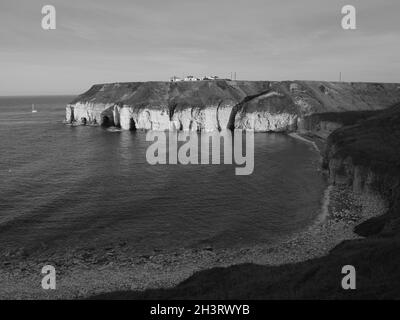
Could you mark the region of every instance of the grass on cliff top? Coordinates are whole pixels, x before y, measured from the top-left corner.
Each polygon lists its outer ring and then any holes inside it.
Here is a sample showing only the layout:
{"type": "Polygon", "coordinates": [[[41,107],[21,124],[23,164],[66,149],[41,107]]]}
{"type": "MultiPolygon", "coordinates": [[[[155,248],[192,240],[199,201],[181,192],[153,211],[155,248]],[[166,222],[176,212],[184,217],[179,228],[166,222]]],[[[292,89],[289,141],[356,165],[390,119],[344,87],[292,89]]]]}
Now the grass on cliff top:
{"type": "Polygon", "coordinates": [[[374,111],[368,110],[370,111],[353,111],[341,112],[337,112],[315,113],[305,118],[313,123],[317,123],[321,121],[341,123],[344,127],[345,126],[353,125],[359,122],[380,114],[383,111],[377,110],[379,111],[374,111]]]}
{"type": "Polygon", "coordinates": [[[353,160],[353,164],[369,167],[379,173],[394,173],[396,174],[400,172],[400,104],[397,105],[355,125],[348,127],[344,127],[333,132],[328,139],[328,145],[335,145],[337,150],[334,156],[343,158],[350,156],[353,160]]]}

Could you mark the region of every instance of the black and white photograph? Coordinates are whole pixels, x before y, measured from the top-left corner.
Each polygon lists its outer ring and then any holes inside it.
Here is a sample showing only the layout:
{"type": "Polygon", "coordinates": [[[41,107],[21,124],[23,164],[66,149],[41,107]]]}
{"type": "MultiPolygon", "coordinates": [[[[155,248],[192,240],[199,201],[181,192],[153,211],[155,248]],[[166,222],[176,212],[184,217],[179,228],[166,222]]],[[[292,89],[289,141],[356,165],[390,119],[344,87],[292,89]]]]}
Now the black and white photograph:
{"type": "Polygon", "coordinates": [[[0,0],[0,300],[111,300],[152,301],[138,306],[151,319],[218,316],[255,317],[255,310],[272,300],[400,300],[400,2],[396,0],[212,0],[71,0],[0,0]]]}

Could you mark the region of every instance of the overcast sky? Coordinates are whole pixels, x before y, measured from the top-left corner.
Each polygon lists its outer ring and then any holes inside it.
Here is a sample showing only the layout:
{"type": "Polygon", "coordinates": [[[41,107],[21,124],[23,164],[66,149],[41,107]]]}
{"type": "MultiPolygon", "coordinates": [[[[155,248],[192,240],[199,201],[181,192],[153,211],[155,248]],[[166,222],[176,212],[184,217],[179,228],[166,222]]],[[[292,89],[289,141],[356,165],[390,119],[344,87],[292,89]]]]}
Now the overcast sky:
{"type": "Polygon", "coordinates": [[[223,0],[63,0],[0,0],[0,95],[37,94],[77,94],[87,90],[93,83],[133,81],[167,80],[172,76],[217,74],[222,77],[229,77],[230,73],[236,71],[238,79],[253,80],[283,80],[287,79],[338,80],[340,70],[345,81],[371,81],[400,82],[400,0],[223,0]],[[357,10],[357,30],[351,31],[341,29],[341,7],[347,4],[353,4],[357,10]],[[46,31],[41,28],[41,7],[47,4],[55,5],[57,15],[57,30],[46,31]]]}

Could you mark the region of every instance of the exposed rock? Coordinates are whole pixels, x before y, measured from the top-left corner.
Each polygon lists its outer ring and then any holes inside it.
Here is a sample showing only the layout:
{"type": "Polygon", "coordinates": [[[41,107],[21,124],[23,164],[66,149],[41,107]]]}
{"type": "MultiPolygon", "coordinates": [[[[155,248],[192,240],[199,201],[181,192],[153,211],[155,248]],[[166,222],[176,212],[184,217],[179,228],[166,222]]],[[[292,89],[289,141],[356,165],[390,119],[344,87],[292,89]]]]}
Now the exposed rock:
{"type": "Polygon", "coordinates": [[[359,121],[356,125],[346,126],[337,130],[330,135],[327,142],[327,146],[324,157],[324,165],[329,171],[329,176],[332,183],[337,184],[344,184],[352,187],[354,192],[358,193],[371,192],[375,192],[385,197],[391,203],[399,201],[400,171],[400,130],[400,103],[386,110],[379,112],[365,120],[359,121]]]}
{"type": "MultiPolygon", "coordinates": [[[[304,123],[309,115],[317,113],[384,109],[400,101],[400,92],[397,84],[353,83],[305,81],[280,82],[258,81],[237,81],[220,80],[214,81],[180,82],[146,82],[103,84],[96,85],[70,103],[66,109],[66,122],[84,124],[83,123],[120,126],[124,130],[137,130],[135,129],[210,131],[231,128],[261,131],[292,131],[306,127],[304,123]]],[[[340,126],[334,123],[329,122],[321,124],[329,133],[340,126]]]]}

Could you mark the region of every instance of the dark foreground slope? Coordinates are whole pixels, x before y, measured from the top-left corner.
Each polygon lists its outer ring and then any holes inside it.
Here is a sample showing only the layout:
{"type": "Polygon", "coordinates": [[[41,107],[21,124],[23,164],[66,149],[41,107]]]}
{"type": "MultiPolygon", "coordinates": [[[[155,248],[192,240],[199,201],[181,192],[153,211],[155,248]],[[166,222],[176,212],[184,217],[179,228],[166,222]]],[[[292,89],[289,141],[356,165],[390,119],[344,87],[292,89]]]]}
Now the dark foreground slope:
{"type": "Polygon", "coordinates": [[[367,189],[383,194],[390,203],[390,208],[385,215],[367,221],[357,227],[356,232],[367,238],[345,241],[332,250],[327,256],[300,263],[271,267],[248,264],[238,265],[225,268],[216,268],[199,272],[172,289],[160,289],[141,292],[114,292],[92,297],[98,299],[271,299],[400,299],[400,141],[400,104],[356,124],[338,129],[329,137],[326,152],[325,166],[329,171],[332,179],[337,183],[346,183],[363,192],[367,189]],[[349,264],[355,266],[357,273],[357,290],[346,290],[341,289],[342,267],[349,264]]]}

